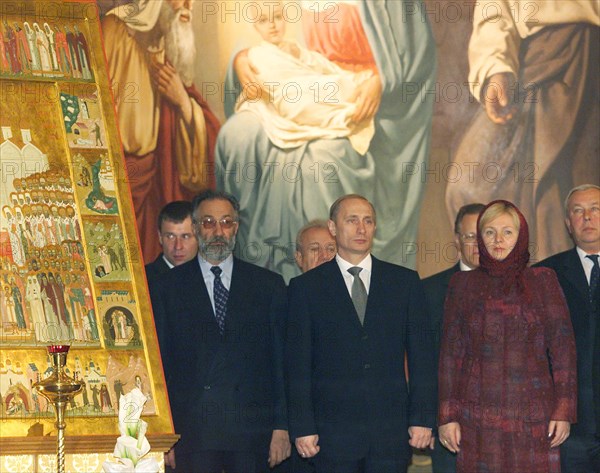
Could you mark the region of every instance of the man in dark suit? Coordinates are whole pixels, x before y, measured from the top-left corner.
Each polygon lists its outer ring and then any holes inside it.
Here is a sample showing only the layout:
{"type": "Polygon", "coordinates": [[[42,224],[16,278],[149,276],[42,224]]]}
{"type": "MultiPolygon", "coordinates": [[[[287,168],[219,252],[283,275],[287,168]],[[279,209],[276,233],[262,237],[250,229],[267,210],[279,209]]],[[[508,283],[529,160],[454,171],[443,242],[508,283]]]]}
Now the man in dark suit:
{"type": "MultiPolygon", "coordinates": [[[[176,266],[183,264],[195,258],[198,251],[198,244],[192,222],[192,203],[187,201],[174,201],[161,208],[158,219],[158,238],[163,252],[153,262],[145,265],[145,272],[150,292],[154,291],[153,287],[160,278],[160,276],[176,266]]],[[[167,472],[173,471],[174,461],[174,451],[170,450],[165,456],[165,464],[167,472]]],[[[160,325],[156,318],[155,312],[155,324],[160,325]]]]}
{"type": "Polygon", "coordinates": [[[414,271],[378,260],[370,254],[376,225],[375,210],[369,201],[358,195],[348,195],[339,198],[330,208],[329,230],[336,240],[338,251],[335,258],[292,280],[289,289],[290,308],[286,348],[286,363],[288,374],[290,430],[299,453],[304,457],[313,458],[318,473],[390,473],[405,472],[411,455],[410,447],[423,448],[429,445],[436,414],[435,409],[436,376],[430,338],[431,334],[424,305],[424,296],[418,275],[414,271]],[[405,355],[408,362],[410,390],[405,377],[405,355]]]}
{"type": "Polygon", "coordinates": [[[166,205],[161,211],[158,218],[158,236],[159,242],[162,248],[162,252],[153,262],[146,265],[145,268],[147,280],[150,285],[162,274],[166,273],[169,269],[187,262],[195,258],[198,250],[198,245],[192,222],[192,204],[187,201],[173,201],[166,205]]]}
{"type": "Polygon", "coordinates": [[[199,245],[198,257],[169,271],[152,290],[152,303],[155,313],[165,375],[176,433],[181,434],[181,440],[176,446],[177,471],[196,473],[247,473],[262,472],[284,460],[290,454],[283,375],[283,333],[287,308],[284,282],[281,276],[232,257],[238,225],[239,205],[232,195],[214,191],[205,191],[193,200],[194,225],[199,245]]]}
{"type": "MultiPolygon", "coordinates": [[[[594,407],[596,439],[600,439],[600,356],[597,355],[600,353],[600,330],[595,330],[595,337],[594,352],[595,354],[593,364],[593,377],[594,407]]],[[[600,446],[596,442],[595,447],[590,456],[592,463],[596,471],[600,471],[600,446]]]]}
{"type": "MultiPolygon", "coordinates": [[[[454,239],[458,251],[459,261],[451,268],[431,276],[423,280],[423,287],[427,298],[430,316],[435,335],[435,371],[437,374],[438,368],[439,351],[443,324],[444,302],[451,277],[458,271],[468,271],[479,267],[479,254],[477,244],[477,220],[480,213],[485,207],[482,203],[466,204],[460,208],[455,219],[454,228],[454,239]]],[[[454,473],[456,469],[456,455],[441,445],[437,436],[431,452],[433,473],[454,473]]]]}
{"type": "Polygon", "coordinates": [[[302,273],[304,273],[333,258],[336,253],[336,245],[335,240],[329,231],[326,220],[312,220],[302,227],[298,232],[296,240],[295,260],[302,273]]]}
{"type": "Polygon", "coordinates": [[[598,279],[598,256],[600,252],[600,187],[593,185],[582,185],[571,190],[565,202],[566,225],[576,246],[572,249],[553,256],[537,264],[554,269],[567,300],[575,335],[577,352],[578,400],[577,423],[572,425],[570,437],[561,445],[561,471],[569,473],[600,472],[600,436],[597,401],[600,395],[600,378],[593,375],[593,367],[599,363],[600,347],[596,343],[597,333],[600,329],[600,317],[598,279]]]}

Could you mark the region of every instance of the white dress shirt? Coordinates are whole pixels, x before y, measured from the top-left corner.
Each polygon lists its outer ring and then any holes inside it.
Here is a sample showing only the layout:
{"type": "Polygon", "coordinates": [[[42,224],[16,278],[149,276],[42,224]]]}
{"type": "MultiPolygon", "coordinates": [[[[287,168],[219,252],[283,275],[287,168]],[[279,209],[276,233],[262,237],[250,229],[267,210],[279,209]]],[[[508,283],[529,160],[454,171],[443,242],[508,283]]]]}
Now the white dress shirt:
{"type": "Polygon", "coordinates": [[[600,254],[600,253],[587,253],[579,247],[575,247],[578,254],[582,264],[586,277],[589,286],[591,277],[591,272],[594,265],[593,261],[589,258],[585,257],[589,254],[600,254]]]}
{"type": "Polygon", "coordinates": [[[221,280],[225,288],[229,291],[231,283],[233,264],[233,256],[230,255],[218,265],[214,265],[204,259],[198,253],[198,259],[202,273],[214,312],[215,312],[214,293],[214,284],[215,276],[211,269],[214,266],[218,266],[222,269],[221,280]]]}
{"type": "Polygon", "coordinates": [[[169,268],[169,269],[173,269],[174,267],[174,265],[168,260],[164,254],[163,254],[162,258],[169,268]]]}
{"type": "Polygon", "coordinates": [[[365,287],[367,294],[370,292],[370,281],[372,270],[372,259],[369,253],[360,263],[355,265],[350,263],[342,258],[338,255],[336,255],[336,260],[344,279],[350,298],[352,293],[352,285],[354,280],[354,276],[348,272],[348,269],[355,266],[363,268],[359,275],[365,287]]]}
{"type": "Polygon", "coordinates": [[[470,271],[474,269],[468,266],[460,259],[459,262],[460,271],[470,271]]]}

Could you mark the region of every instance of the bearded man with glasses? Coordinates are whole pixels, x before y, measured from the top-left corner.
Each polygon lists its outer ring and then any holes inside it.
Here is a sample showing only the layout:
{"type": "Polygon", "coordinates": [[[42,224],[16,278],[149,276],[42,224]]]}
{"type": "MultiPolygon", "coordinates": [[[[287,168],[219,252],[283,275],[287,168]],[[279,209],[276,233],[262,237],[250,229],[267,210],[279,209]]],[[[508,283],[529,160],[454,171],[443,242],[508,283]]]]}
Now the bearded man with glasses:
{"type": "Polygon", "coordinates": [[[233,196],[223,192],[205,191],[193,200],[193,224],[199,247],[198,257],[169,271],[151,293],[175,429],[182,436],[175,448],[177,471],[200,473],[234,472],[255,473],[266,471],[289,457],[291,448],[287,431],[287,413],[283,377],[283,335],[287,306],[285,285],[281,276],[232,256],[239,224],[239,204],[233,196]]]}

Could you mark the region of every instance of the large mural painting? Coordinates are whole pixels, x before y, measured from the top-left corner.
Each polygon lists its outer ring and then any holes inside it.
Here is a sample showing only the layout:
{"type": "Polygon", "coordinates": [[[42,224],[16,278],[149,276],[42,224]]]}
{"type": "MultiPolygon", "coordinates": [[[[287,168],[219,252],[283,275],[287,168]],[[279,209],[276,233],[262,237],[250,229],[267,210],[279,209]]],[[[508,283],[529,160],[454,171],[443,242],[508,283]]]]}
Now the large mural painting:
{"type": "Polygon", "coordinates": [[[279,272],[289,279],[299,273],[293,258],[296,233],[309,219],[327,218],[329,205],[343,193],[362,193],[375,204],[378,218],[374,253],[385,260],[417,268],[423,276],[453,264],[452,225],[457,208],[466,203],[503,198],[516,202],[529,220],[534,260],[567,248],[570,242],[562,221],[562,202],[571,186],[600,182],[598,103],[598,3],[581,0],[447,2],[443,1],[230,1],[222,2],[97,0],[102,13],[104,40],[145,261],[150,262],[158,253],[154,229],[157,210],[171,199],[188,198],[202,188],[214,186],[238,196],[242,208],[236,253],[244,259],[279,272]]]}

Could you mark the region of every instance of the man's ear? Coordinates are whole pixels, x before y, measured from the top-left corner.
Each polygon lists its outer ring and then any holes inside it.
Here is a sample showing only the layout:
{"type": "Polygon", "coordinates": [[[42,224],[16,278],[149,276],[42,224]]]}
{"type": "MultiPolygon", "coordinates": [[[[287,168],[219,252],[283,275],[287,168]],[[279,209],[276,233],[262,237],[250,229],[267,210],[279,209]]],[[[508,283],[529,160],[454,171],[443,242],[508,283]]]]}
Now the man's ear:
{"type": "Polygon", "coordinates": [[[336,236],[336,227],[335,222],[330,219],[327,223],[330,234],[334,237],[336,236]]]}
{"type": "Polygon", "coordinates": [[[459,258],[461,254],[460,236],[456,233],[454,233],[454,241],[457,251],[459,258]]]}
{"type": "Polygon", "coordinates": [[[572,229],[570,220],[567,216],[565,219],[565,224],[570,235],[572,235],[572,229]]]}
{"type": "Polygon", "coordinates": [[[302,269],[302,261],[303,259],[302,254],[300,251],[296,250],[295,253],[294,258],[295,256],[295,261],[299,268],[302,269]]]}

